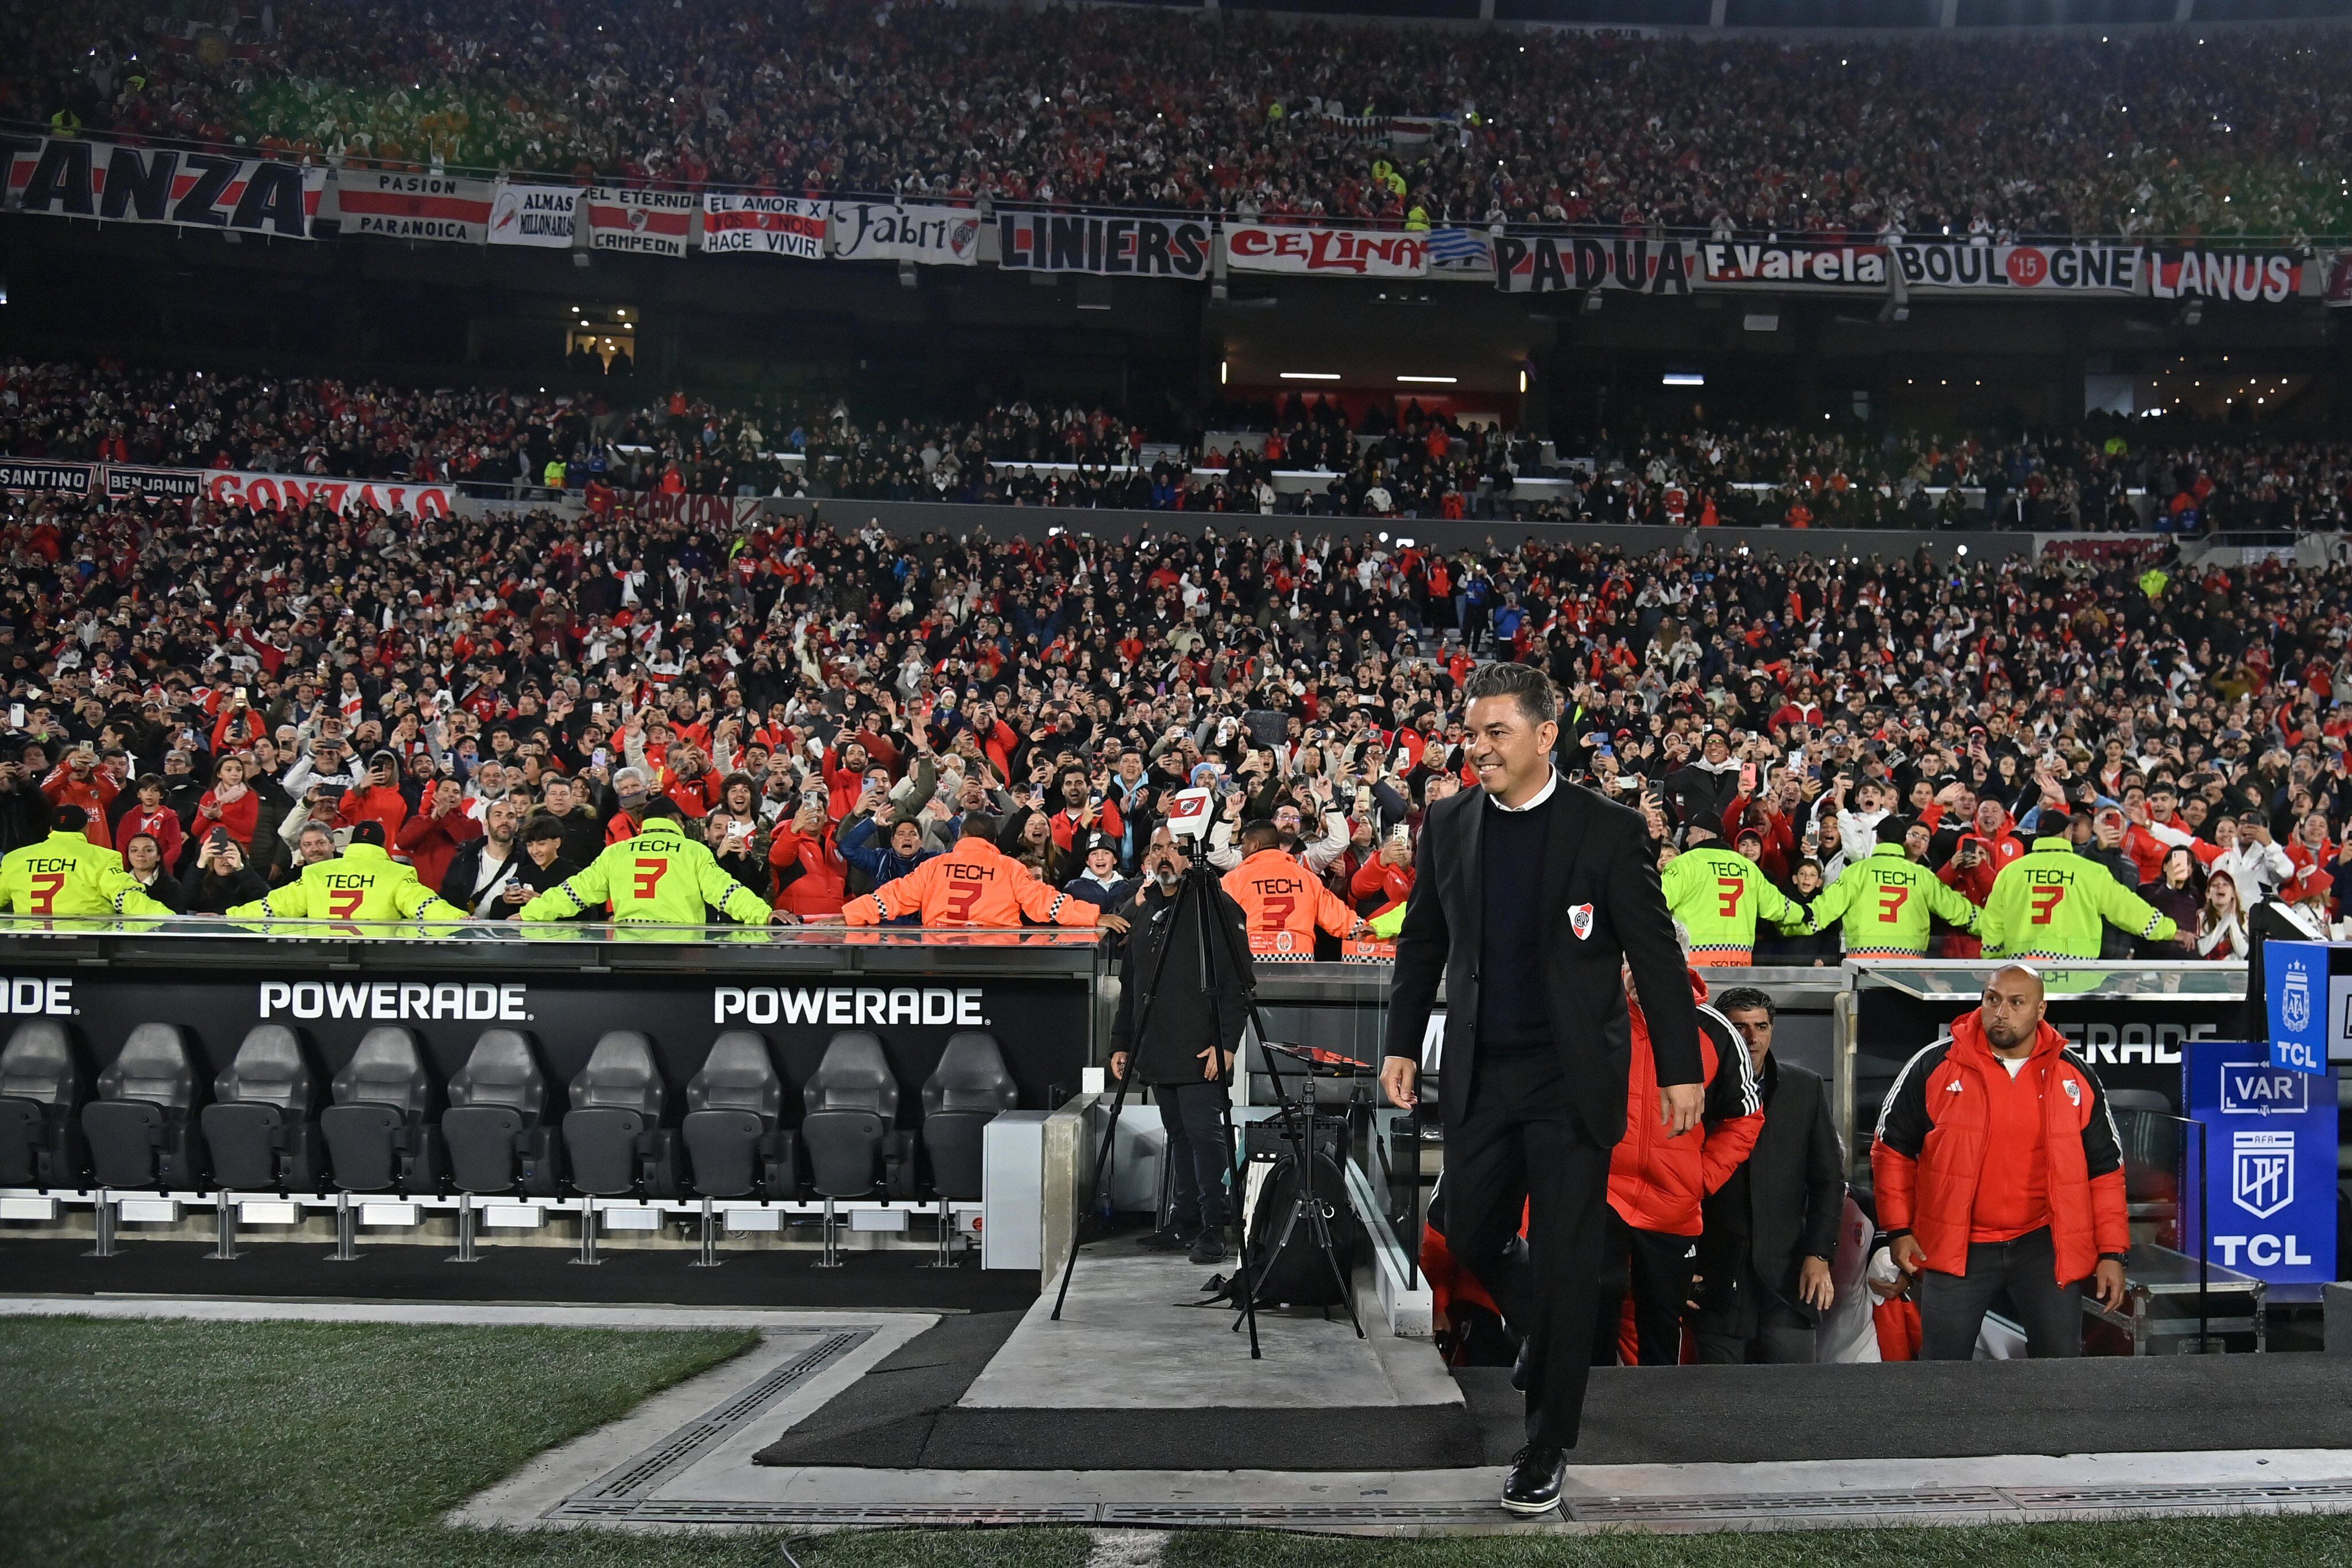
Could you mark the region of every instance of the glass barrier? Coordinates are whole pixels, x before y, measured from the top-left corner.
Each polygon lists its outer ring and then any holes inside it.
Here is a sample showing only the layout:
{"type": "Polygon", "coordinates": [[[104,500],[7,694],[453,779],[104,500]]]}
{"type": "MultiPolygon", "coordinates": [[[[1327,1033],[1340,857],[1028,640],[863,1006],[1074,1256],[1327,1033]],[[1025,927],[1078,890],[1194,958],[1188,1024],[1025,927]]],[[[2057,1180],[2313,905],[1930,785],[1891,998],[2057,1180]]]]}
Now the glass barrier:
{"type": "Polygon", "coordinates": [[[194,915],[168,917],[57,917],[0,916],[0,937],[33,940],[104,936],[220,941],[331,941],[459,943],[498,946],[556,946],[590,942],[809,948],[929,947],[936,946],[1084,949],[1098,945],[1106,934],[1097,929],[1053,926],[1006,928],[744,925],[677,925],[646,923],[523,923],[506,921],[425,922],[340,922],[329,920],[231,921],[224,917],[194,915]]]}
{"type": "Polygon", "coordinates": [[[2086,1297],[2086,1350],[2138,1355],[2210,1353],[2266,1347],[2263,1281],[2217,1261],[2212,1257],[2207,1125],[2158,1109],[2110,1103],[2123,1157],[2131,1244],[2126,1263],[2126,1297],[2120,1308],[2109,1310],[2086,1297]]]}

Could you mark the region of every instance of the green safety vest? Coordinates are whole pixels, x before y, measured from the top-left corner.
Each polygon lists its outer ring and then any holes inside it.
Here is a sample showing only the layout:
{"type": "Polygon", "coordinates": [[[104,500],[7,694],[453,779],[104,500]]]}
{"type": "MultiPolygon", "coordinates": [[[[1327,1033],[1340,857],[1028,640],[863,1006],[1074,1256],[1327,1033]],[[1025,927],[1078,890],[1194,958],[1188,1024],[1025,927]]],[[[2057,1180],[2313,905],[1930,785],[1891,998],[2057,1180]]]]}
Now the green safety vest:
{"type": "Polygon", "coordinates": [[[418,934],[425,934],[425,922],[461,922],[468,918],[467,912],[445,902],[421,882],[412,866],[392,860],[384,847],[355,842],[336,857],[304,867],[299,877],[259,900],[228,909],[230,918],[249,920],[267,918],[377,922],[416,920],[418,934]]]}
{"type": "Polygon", "coordinates": [[[1814,926],[1805,909],[1782,896],[1754,862],[1733,851],[1710,846],[1685,852],[1668,863],[1661,876],[1669,908],[1689,935],[1692,955],[1751,954],[1759,917],[1785,932],[1810,932],[1814,926]]]}
{"type": "Polygon", "coordinates": [[[2143,940],[2164,940],[2179,934],[2176,923],[2117,883],[2106,867],[2074,852],[2067,837],[2037,837],[2028,852],[2000,871],[1979,921],[1987,957],[2024,959],[2096,958],[2100,955],[2105,925],[2112,924],[2143,940]]]}
{"type": "Polygon", "coordinates": [[[523,904],[517,917],[525,922],[562,921],[609,902],[614,922],[698,925],[705,923],[705,905],[717,906],[738,923],[749,925],[767,922],[772,911],[766,902],[719,867],[707,845],[673,826],[658,823],[604,850],[589,867],[523,904]]]}
{"type": "Polygon", "coordinates": [[[172,910],[148,895],[126,869],[118,852],[94,844],[80,829],[53,830],[42,841],[15,850],[0,859],[0,907],[11,914],[34,917],[133,915],[169,915],[172,910]]]}
{"type": "Polygon", "coordinates": [[[1928,949],[1932,916],[1966,930],[1976,929],[1979,911],[1964,896],[1942,883],[1930,869],[1908,859],[1900,843],[1880,843],[1866,858],[1849,863],[1837,881],[1815,899],[1811,912],[1816,928],[1841,919],[1846,957],[1923,956],[1928,949]]]}

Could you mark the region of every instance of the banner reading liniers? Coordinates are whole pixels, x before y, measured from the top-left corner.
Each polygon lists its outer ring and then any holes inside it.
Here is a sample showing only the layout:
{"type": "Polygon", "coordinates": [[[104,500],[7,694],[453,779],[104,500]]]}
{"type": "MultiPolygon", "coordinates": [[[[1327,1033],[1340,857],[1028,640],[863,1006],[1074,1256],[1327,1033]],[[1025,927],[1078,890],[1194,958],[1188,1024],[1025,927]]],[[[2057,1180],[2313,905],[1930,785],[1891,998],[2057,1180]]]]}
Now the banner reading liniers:
{"type": "Polygon", "coordinates": [[[705,196],[702,249],[707,253],[757,253],[814,260],[822,258],[826,227],[826,203],[785,196],[711,193],[705,196]]]}
{"type": "Polygon", "coordinates": [[[1234,270],[1270,273],[1381,277],[1418,277],[1427,276],[1430,259],[1427,234],[1260,225],[1235,225],[1225,228],[1229,265],[1234,270]]]}
{"type": "Polygon", "coordinates": [[[590,189],[587,194],[592,249],[683,257],[702,201],[694,193],[597,186],[590,189]]]}
{"type": "Polygon", "coordinates": [[[493,200],[490,181],[430,174],[344,169],[337,172],[336,186],[341,232],[401,239],[481,245],[486,239],[493,200]]]}
{"type": "Polygon", "coordinates": [[[1209,268],[1211,235],[1207,225],[1201,221],[1075,214],[1001,214],[1001,266],[1007,269],[1124,275],[1201,279],[1209,268]]]}
{"type": "Polygon", "coordinates": [[[326,170],[231,155],[94,143],[79,140],[0,134],[0,162],[4,162],[6,205],[27,213],[119,222],[225,229],[295,239],[315,238],[312,223],[324,189],[326,170]]]}
{"type": "Polygon", "coordinates": [[[386,513],[404,513],[420,518],[447,517],[454,511],[455,491],[446,486],[414,485],[400,481],[375,481],[213,469],[204,475],[204,497],[214,504],[247,507],[274,511],[320,504],[332,507],[339,514],[352,514],[366,508],[386,513]]]}
{"type": "Polygon", "coordinates": [[[2303,290],[2304,264],[2296,255],[2275,252],[2207,252],[2159,249],[2147,252],[2147,293],[2156,298],[2198,298],[2220,301],[2278,303],[2299,297],[2303,290]]]}
{"type": "Polygon", "coordinates": [[[977,262],[981,218],[973,210],[935,204],[891,204],[836,202],[832,204],[831,215],[835,258],[844,260],[902,260],[931,265],[974,266],[977,262]]]}

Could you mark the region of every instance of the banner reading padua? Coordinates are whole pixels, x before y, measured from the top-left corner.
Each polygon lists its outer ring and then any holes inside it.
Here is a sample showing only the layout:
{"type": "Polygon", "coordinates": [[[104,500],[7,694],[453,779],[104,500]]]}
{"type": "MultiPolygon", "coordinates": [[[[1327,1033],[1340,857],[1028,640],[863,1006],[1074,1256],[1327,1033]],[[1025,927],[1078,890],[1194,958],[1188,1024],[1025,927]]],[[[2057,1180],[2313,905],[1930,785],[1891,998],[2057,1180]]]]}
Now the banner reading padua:
{"type": "Polygon", "coordinates": [[[799,198],[760,194],[713,194],[705,196],[702,249],[707,253],[758,253],[814,260],[822,258],[826,221],[824,203],[799,198]]]}
{"type": "Polygon", "coordinates": [[[592,249],[681,257],[685,255],[701,198],[690,193],[598,186],[591,188],[587,194],[592,249]]]}
{"type": "Polygon", "coordinates": [[[1430,262],[1428,235],[1424,233],[1304,227],[1269,225],[1234,225],[1225,228],[1229,267],[1240,271],[1301,275],[1402,278],[1425,277],[1430,262]]]}
{"type": "Polygon", "coordinates": [[[480,245],[486,238],[494,199],[490,182],[425,173],[344,169],[337,172],[336,187],[342,232],[392,238],[480,245]]]}
{"type": "Polygon", "coordinates": [[[1001,215],[1001,267],[1010,269],[1190,278],[1203,278],[1208,271],[1211,236],[1207,225],[1200,221],[1076,214],[1006,213],[1001,215]]]}
{"type": "Polygon", "coordinates": [[[835,258],[845,260],[901,260],[930,265],[972,266],[977,263],[981,218],[973,210],[934,204],[895,204],[836,202],[831,207],[835,258]]]}
{"type": "Polygon", "coordinates": [[[1599,289],[1626,290],[1665,295],[1689,294],[1695,264],[1689,249],[1681,241],[1618,238],[1608,242],[1595,237],[1559,238],[1549,235],[1506,235],[1495,240],[1495,266],[1498,287],[1506,292],[1545,292],[1599,289]]]}
{"type": "Polygon", "coordinates": [[[487,236],[490,245],[567,249],[573,245],[581,190],[575,187],[525,184],[501,180],[494,191],[487,236]]]}
{"type": "Polygon", "coordinates": [[[447,486],[413,485],[403,481],[336,478],[215,469],[205,471],[203,486],[205,498],[216,504],[242,506],[273,511],[323,504],[346,516],[368,508],[385,513],[404,513],[420,518],[447,517],[454,511],[456,491],[447,486]]]}
{"type": "Polygon", "coordinates": [[[325,187],[325,169],[225,154],[94,143],[77,139],[0,135],[0,161],[5,161],[7,205],[27,213],[117,222],[223,229],[293,239],[314,238],[312,222],[325,187]]]}

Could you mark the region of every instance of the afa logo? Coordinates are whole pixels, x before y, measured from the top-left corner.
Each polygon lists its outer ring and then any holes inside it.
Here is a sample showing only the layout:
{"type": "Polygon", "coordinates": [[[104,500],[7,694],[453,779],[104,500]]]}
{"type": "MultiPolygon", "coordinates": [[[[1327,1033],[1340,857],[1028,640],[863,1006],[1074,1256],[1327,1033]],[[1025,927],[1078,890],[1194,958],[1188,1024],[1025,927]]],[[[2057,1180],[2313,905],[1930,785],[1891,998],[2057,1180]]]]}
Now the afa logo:
{"type": "Polygon", "coordinates": [[[2308,1027],[2312,1017],[2312,993],[2308,970],[2300,961],[2290,965],[2283,979],[2280,1001],[2282,1020],[2289,1030],[2300,1032],[2308,1027]]]}

